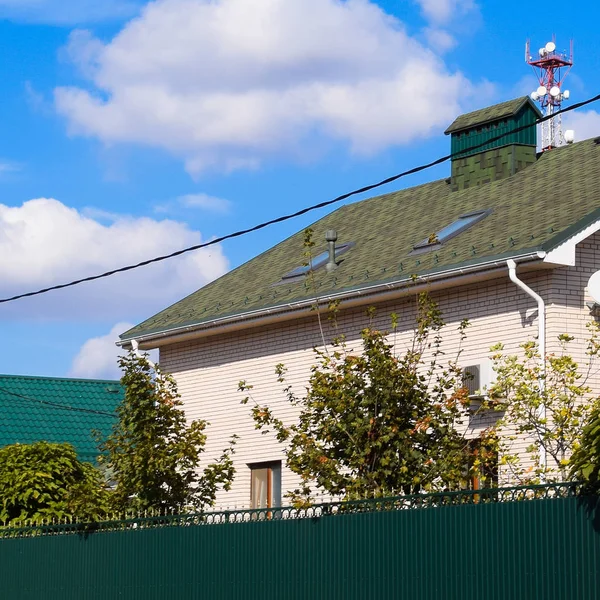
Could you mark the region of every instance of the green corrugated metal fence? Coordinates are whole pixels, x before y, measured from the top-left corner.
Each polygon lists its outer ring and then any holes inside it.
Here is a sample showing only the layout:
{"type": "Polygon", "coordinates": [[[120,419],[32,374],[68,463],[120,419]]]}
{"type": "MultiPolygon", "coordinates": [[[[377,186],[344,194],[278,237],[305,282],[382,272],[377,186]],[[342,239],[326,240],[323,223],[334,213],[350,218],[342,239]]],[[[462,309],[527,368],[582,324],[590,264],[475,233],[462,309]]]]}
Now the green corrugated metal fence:
{"type": "Polygon", "coordinates": [[[0,596],[8,600],[217,599],[351,599],[463,600],[476,599],[537,600],[600,598],[600,504],[596,497],[577,497],[572,483],[557,486],[407,497],[382,501],[319,505],[308,510],[274,510],[268,514],[246,511],[175,517],[158,517],[100,524],[99,529],[74,532],[75,526],[0,531],[0,596]]]}

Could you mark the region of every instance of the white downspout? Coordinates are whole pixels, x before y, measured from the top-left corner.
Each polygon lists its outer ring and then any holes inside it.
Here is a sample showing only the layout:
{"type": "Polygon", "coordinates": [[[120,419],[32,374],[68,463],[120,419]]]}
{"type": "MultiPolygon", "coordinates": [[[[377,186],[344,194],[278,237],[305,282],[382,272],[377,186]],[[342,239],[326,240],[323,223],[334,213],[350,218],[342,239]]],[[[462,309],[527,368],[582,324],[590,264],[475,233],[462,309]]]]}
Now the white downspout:
{"type": "Polygon", "coordinates": [[[141,352],[139,350],[139,344],[137,340],[136,339],[132,339],[131,341],[131,345],[134,352],[138,358],[141,358],[142,356],[141,352]]]}
{"type": "MultiPolygon", "coordinates": [[[[161,375],[157,368],[156,364],[150,360],[149,356],[145,357],[149,364],[155,372],[157,377],[156,386],[158,390],[158,380],[161,379],[161,375]]],[[[137,340],[133,339],[130,342],[134,352],[138,358],[142,358],[143,356],[139,349],[139,344],[137,340]]],[[[157,403],[155,401],[155,406],[157,403]]]]}
{"type": "MultiPolygon", "coordinates": [[[[133,339],[130,342],[133,350],[137,357],[142,358],[142,354],[139,350],[139,344],[137,340],[133,339]]],[[[150,360],[149,356],[145,356],[146,359],[152,368],[156,371],[156,364],[152,361],[150,360]]]]}
{"type": "MultiPolygon", "coordinates": [[[[516,262],[510,258],[507,262],[510,280],[514,283],[537,302],[538,310],[538,345],[540,356],[540,370],[539,389],[542,399],[545,393],[546,381],[546,364],[545,360],[546,352],[545,325],[545,303],[542,297],[533,290],[517,277],[516,268],[516,262]]],[[[547,469],[547,457],[545,448],[541,445],[540,450],[540,457],[543,468],[547,469]]],[[[545,403],[541,403],[539,411],[540,415],[545,421],[546,417],[546,408],[545,403]]]]}

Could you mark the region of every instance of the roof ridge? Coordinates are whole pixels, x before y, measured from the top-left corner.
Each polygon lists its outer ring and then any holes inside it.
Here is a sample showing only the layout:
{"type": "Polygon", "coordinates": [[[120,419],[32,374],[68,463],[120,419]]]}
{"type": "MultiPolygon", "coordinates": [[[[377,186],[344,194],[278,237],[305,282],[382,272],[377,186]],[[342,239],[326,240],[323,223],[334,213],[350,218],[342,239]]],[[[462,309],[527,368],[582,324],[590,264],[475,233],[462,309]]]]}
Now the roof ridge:
{"type": "Polygon", "coordinates": [[[521,96],[492,105],[482,107],[457,116],[444,132],[446,135],[484,125],[493,121],[518,114],[524,106],[529,105],[541,119],[542,114],[538,108],[533,102],[529,96],[521,96]]]}
{"type": "Polygon", "coordinates": [[[105,384],[116,384],[121,385],[120,380],[117,379],[111,380],[96,379],[80,378],[56,377],[50,376],[22,375],[8,374],[0,374],[0,379],[15,379],[38,380],[67,381],[71,382],[105,384]]]}

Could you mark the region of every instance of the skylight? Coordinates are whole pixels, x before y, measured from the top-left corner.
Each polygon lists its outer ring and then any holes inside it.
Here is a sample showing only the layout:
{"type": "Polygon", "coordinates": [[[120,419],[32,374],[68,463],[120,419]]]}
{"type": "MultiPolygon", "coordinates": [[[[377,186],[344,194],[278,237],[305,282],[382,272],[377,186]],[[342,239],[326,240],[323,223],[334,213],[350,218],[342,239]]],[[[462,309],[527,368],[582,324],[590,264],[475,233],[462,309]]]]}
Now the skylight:
{"type": "MultiPolygon", "coordinates": [[[[314,257],[310,260],[310,264],[302,265],[295,268],[291,271],[282,276],[282,280],[286,281],[292,279],[299,278],[304,275],[305,275],[311,271],[315,271],[322,267],[327,263],[329,255],[327,251],[325,251],[314,257]]],[[[346,244],[341,244],[335,248],[335,254],[336,258],[351,248],[355,244],[351,243],[344,243],[346,244]]]]}
{"type": "Polygon", "coordinates": [[[434,233],[414,246],[414,250],[428,249],[432,247],[440,245],[459,234],[483,219],[491,213],[491,210],[481,210],[468,213],[460,216],[453,222],[434,233]]]}

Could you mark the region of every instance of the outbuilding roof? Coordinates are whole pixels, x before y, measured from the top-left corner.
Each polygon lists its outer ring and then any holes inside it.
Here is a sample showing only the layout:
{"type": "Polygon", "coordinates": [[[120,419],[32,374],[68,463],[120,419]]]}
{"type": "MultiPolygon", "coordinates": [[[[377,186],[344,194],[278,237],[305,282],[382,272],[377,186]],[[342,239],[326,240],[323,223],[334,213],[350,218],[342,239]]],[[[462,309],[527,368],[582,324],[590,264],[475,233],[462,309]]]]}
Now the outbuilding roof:
{"type": "Polygon", "coordinates": [[[8,375],[0,375],[0,446],[18,443],[24,444],[45,441],[57,443],[68,442],[74,445],[80,459],[90,462],[94,462],[99,453],[92,431],[97,430],[103,435],[107,435],[116,419],[115,409],[123,398],[124,390],[118,381],[36,377],[8,375]]]}
{"type": "Polygon", "coordinates": [[[448,134],[485,124],[517,115],[524,106],[529,106],[532,110],[536,112],[538,117],[543,116],[537,107],[528,96],[524,96],[488,107],[464,114],[460,116],[446,129],[445,133],[448,134]]]}

